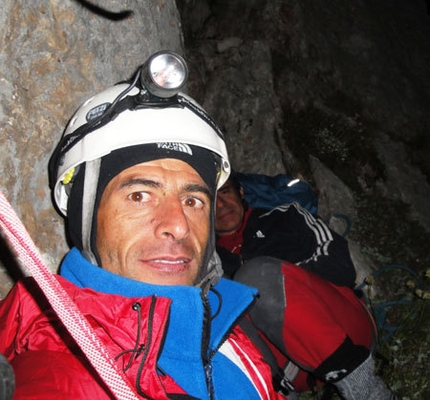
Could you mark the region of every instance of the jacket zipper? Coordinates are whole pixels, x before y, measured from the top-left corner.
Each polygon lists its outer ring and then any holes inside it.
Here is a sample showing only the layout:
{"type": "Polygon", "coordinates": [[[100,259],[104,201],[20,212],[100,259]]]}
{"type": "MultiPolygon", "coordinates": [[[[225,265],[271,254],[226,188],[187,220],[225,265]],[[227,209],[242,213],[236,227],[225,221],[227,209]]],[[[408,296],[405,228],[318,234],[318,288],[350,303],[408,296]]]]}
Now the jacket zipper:
{"type": "Polygon", "coordinates": [[[209,348],[211,328],[211,317],[212,313],[208,298],[202,294],[202,300],[204,312],[203,319],[202,347],[201,351],[206,382],[210,399],[214,400],[214,392],[212,372],[212,367],[211,362],[212,354],[209,354],[209,348]]]}
{"type": "Polygon", "coordinates": [[[255,303],[258,297],[254,297],[253,301],[246,308],[230,326],[217,347],[209,353],[209,346],[211,327],[211,308],[207,297],[202,295],[202,299],[204,308],[203,334],[202,337],[202,358],[204,365],[205,376],[209,394],[211,400],[215,400],[212,373],[212,366],[211,362],[213,357],[232,332],[235,326],[237,326],[240,320],[244,318],[255,303]]]}

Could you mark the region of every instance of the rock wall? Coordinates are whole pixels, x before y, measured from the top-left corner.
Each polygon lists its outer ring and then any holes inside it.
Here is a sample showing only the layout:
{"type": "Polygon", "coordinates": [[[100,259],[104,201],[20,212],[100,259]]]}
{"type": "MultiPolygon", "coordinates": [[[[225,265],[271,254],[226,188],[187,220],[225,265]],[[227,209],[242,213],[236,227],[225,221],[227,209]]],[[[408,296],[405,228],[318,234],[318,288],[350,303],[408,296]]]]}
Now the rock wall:
{"type": "MultiPolygon", "coordinates": [[[[3,171],[0,185],[24,222],[53,271],[66,250],[63,221],[53,209],[47,184],[47,165],[50,154],[71,114],[88,95],[128,76],[152,51],[167,48],[183,52],[182,29],[185,36],[186,55],[191,71],[187,91],[203,104],[225,130],[232,164],[237,170],[270,174],[284,172],[307,179],[319,193],[321,215],[336,229],[343,230],[342,222],[333,217],[336,213],[348,215],[353,225],[352,240],[353,254],[365,274],[382,262],[405,263],[418,270],[424,268],[430,257],[425,250],[430,228],[430,162],[428,156],[430,149],[428,111],[430,104],[430,24],[425,1],[337,0],[323,6],[310,0],[239,0],[232,2],[217,0],[143,1],[35,0],[31,2],[4,0],[0,16],[0,127],[2,131],[0,151],[3,171]]],[[[15,271],[4,244],[0,243],[1,260],[8,270],[0,270],[0,296],[9,289],[15,271]]]]}
{"type": "Polygon", "coordinates": [[[344,230],[333,216],[341,213],[351,220],[353,228],[349,239],[360,243],[352,243],[354,259],[359,261],[360,278],[384,262],[403,263],[423,271],[430,257],[426,249],[430,231],[430,164],[428,156],[430,149],[428,110],[430,106],[430,19],[425,1],[337,0],[323,4],[310,0],[279,1],[257,0],[240,0],[232,2],[213,0],[194,1],[184,0],[177,3],[182,16],[186,49],[199,82],[190,88],[213,114],[225,129],[233,166],[240,171],[273,174],[282,172],[301,177],[312,183],[319,194],[321,216],[335,229],[344,230]]]}
{"type": "MultiPolygon", "coordinates": [[[[61,135],[66,123],[80,103],[99,90],[131,76],[135,69],[153,52],[168,48],[182,53],[183,43],[178,11],[174,2],[159,0],[113,0],[93,2],[62,0],[3,0],[0,12],[0,122],[1,138],[0,155],[2,168],[0,187],[21,218],[53,272],[67,249],[63,221],[53,208],[48,187],[47,166],[50,155],[61,135]]],[[[0,270],[0,298],[7,292],[17,271],[3,242],[0,247],[2,266],[0,270]]]]}

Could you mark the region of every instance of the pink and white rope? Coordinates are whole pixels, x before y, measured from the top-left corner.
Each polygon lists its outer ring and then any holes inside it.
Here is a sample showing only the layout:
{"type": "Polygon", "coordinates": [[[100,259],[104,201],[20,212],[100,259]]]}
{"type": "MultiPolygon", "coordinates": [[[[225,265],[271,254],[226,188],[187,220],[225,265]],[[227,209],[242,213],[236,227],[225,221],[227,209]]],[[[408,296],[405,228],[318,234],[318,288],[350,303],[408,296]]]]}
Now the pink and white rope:
{"type": "Polygon", "coordinates": [[[80,347],[102,379],[110,389],[117,399],[124,400],[135,400],[139,398],[122,371],[118,368],[113,359],[88,322],[54,276],[45,265],[37,248],[19,218],[0,189],[0,227],[16,252],[19,259],[22,264],[34,278],[43,291],[57,315],[80,347]]]}

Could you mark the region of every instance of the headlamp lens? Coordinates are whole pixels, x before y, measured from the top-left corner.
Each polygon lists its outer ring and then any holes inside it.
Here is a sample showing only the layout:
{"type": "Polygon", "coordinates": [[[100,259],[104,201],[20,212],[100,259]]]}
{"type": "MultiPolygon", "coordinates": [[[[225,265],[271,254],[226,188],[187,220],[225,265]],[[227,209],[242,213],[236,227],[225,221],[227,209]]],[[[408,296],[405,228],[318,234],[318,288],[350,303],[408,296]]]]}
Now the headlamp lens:
{"type": "Polygon", "coordinates": [[[185,62],[182,57],[175,53],[171,52],[160,52],[153,55],[143,67],[142,70],[142,83],[152,95],[163,98],[167,98],[176,95],[186,82],[188,77],[188,70],[185,62]]]}
{"type": "Polygon", "coordinates": [[[150,73],[153,79],[160,87],[164,87],[169,89],[176,88],[182,85],[186,77],[186,69],[179,59],[171,54],[162,54],[152,60],[149,67],[150,73]]]}

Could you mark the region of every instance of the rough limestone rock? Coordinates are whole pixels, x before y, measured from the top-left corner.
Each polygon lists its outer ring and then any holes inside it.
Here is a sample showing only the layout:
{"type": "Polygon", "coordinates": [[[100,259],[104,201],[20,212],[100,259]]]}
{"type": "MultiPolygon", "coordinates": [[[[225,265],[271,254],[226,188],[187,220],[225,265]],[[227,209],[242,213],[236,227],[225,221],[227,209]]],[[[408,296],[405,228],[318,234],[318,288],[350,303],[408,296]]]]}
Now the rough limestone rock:
{"type": "MultiPolygon", "coordinates": [[[[68,120],[77,107],[92,94],[129,76],[154,51],[168,48],[182,53],[183,44],[179,16],[174,1],[135,0],[92,2],[98,9],[88,9],[76,1],[59,0],[50,2],[39,0],[26,1],[4,0],[0,12],[0,124],[1,136],[0,155],[2,167],[0,186],[24,223],[53,272],[67,249],[63,221],[53,208],[48,187],[47,166],[50,155],[68,120]]],[[[10,287],[16,271],[2,242],[2,264],[8,264],[8,270],[0,269],[0,299],[10,287]]]]}

